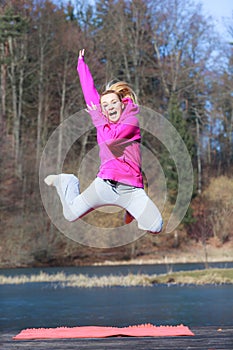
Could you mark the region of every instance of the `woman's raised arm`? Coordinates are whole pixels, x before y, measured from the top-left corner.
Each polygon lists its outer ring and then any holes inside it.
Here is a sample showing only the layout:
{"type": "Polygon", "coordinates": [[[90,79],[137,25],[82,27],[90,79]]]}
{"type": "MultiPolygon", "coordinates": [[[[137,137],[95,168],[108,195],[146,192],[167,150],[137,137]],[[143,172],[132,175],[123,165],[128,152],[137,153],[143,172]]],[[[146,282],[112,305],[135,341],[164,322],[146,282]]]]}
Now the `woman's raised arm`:
{"type": "Polygon", "coordinates": [[[85,50],[83,49],[79,51],[79,55],[77,67],[77,71],[79,76],[81,86],[86,104],[89,105],[93,104],[98,105],[99,105],[100,101],[100,97],[98,92],[95,86],[93,78],[88,66],[85,62],[84,58],[85,50]]]}

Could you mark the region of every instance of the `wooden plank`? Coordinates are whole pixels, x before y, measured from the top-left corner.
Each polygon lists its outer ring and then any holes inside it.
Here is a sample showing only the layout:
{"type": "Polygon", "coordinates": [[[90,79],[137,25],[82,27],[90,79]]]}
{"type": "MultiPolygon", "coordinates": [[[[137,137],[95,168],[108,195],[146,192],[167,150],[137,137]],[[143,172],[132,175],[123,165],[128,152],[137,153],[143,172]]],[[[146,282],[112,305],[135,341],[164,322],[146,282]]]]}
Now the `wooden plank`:
{"type": "Polygon", "coordinates": [[[205,350],[233,350],[233,327],[223,327],[222,330],[218,330],[218,327],[195,327],[191,329],[195,334],[195,336],[163,337],[135,338],[129,337],[119,337],[96,339],[63,339],[45,340],[23,341],[15,341],[11,339],[18,332],[12,333],[6,333],[0,334],[0,349],[7,350],[30,350],[34,349],[39,350],[43,350],[47,349],[54,350],[113,350],[125,349],[130,350],[148,350],[152,349],[165,350],[182,350],[186,349],[205,350]]]}

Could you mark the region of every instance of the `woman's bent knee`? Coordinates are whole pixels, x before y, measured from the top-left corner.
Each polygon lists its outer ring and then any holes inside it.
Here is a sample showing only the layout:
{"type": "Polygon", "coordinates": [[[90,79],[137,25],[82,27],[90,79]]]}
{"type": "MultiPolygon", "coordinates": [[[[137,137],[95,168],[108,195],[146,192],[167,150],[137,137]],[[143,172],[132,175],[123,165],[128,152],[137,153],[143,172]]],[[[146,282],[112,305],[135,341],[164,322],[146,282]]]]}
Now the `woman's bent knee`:
{"type": "Polygon", "coordinates": [[[163,227],[163,222],[162,218],[158,220],[156,220],[156,222],[152,224],[139,222],[138,221],[138,225],[139,229],[140,229],[150,232],[154,234],[157,234],[161,232],[163,227]]]}
{"type": "Polygon", "coordinates": [[[153,229],[148,230],[150,233],[157,234],[161,232],[163,227],[163,220],[161,219],[159,223],[152,228],[153,229]]]}

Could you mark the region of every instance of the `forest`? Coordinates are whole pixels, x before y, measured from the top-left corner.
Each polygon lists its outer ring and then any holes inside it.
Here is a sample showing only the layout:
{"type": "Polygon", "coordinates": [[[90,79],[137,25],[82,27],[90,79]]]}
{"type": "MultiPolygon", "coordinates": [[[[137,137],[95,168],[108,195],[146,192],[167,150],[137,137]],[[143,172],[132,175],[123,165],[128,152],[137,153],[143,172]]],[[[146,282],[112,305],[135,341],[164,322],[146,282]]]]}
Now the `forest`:
{"type": "MultiPolygon", "coordinates": [[[[94,1],[76,0],[71,1],[33,0],[11,0],[0,2],[0,63],[1,67],[0,134],[0,189],[1,193],[0,202],[1,237],[0,244],[0,267],[85,264],[97,262],[106,259],[129,259],[162,250],[179,249],[191,242],[202,242],[203,246],[210,240],[220,247],[233,240],[233,176],[233,12],[224,22],[230,39],[223,38],[216,30],[213,19],[205,14],[201,4],[193,0],[98,0],[94,1]],[[91,70],[97,88],[102,91],[107,83],[114,80],[124,80],[130,83],[138,97],[140,105],[156,112],[172,124],[185,144],[190,156],[194,177],[192,195],[186,215],[172,232],[163,232],[157,236],[146,234],[140,239],[125,246],[109,249],[98,249],[80,244],[63,235],[51,221],[42,203],[39,182],[39,173],[42,154],[48,140],[55,130],[71,116],[86,109],[76,69],[78,54],[81,48],[85,48],[85,58],[91,70]]],[[[167,197],[163,213],[165,223],[175,203],[179,189],[176,165],[165,146],[149,132],[142,133],[142,145],[159,163],[165,179],[167,197]]],[[[91,128],[72,145],[62,165],[59,151],[51,162],[55,162],[58,169],[78,175],[80,165],[87,154],[96,147],[96,132],[91,128]]],[[[123,213],[119,212],[112,216],[94,212],[87,215],[85,219],[90,225],[90,233],[95,235],[95,225],[120,225],[123,213]]],[[[83,189],[87,186],[84,172],[81,182],[83,189]]],[[[150,173],[147,180],[149,184],[157,174],[150,173]]],[[[93,179],[97,174],[93,172],[86,177],[93,179]]]]}

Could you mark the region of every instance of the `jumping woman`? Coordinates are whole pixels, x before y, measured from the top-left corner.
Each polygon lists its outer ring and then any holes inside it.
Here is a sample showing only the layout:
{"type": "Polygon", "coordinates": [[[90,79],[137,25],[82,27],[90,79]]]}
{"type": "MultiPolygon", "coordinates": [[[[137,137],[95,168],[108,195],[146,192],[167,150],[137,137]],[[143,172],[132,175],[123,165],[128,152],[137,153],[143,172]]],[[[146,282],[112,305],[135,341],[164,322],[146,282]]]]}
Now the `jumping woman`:
{"type": "Polygon", "coordinates": [[[141,137],[138,118],[139,108],[136,95],[127,83],[123,82],[118,82],[107,87],[103,93],[99,94],[96,88],[88,66],[84,60],[84,50],[80,50],[79,55],[77,68],[84,97],[87,106],[87,110],[97,131],[97,141],[99,146],[100,166],[97,176],[87,189],[80,193],[78,178],[72,174],[66,174],[50,175],[45,178],[45,183],[50,186],[55,186],[63,207],[63,214],[66,219],[71,222],[75,221],[91,211],[99,207],[109,205],[113,205],[121,207],[126,210],[125,219],[125,223],[129,223],[135,218],[138,224],[138,228],[144,230],[154,233],[158,233],[162,230],[163,222],[161,215],[157,207],[148,196],[144,190],[142,173],[141,168],[141,156],[140,145],[141,137]]]}

